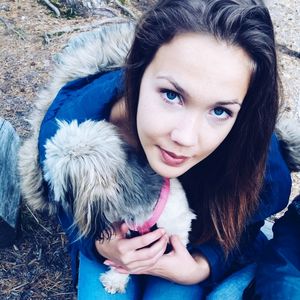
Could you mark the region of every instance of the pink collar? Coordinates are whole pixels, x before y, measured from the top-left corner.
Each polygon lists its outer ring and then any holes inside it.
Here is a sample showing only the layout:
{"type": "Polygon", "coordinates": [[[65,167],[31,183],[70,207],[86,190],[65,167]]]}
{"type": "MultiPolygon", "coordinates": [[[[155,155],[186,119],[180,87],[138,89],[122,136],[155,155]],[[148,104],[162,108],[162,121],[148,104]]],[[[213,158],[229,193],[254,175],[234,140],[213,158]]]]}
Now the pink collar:
{"type": "Polygon", "coordinates": [[[150,232],[151,227],[152,227],[156,224],[164,209],[167,202],[170,190],[170,179],[168,178],[164,178],[164,183],[161,190],[159,199],[158,200],[152,215],[142,226],[135,226],[131,228],[130,229],[134,231],[138,231],[140,234],[144,234],[150,232]]]}

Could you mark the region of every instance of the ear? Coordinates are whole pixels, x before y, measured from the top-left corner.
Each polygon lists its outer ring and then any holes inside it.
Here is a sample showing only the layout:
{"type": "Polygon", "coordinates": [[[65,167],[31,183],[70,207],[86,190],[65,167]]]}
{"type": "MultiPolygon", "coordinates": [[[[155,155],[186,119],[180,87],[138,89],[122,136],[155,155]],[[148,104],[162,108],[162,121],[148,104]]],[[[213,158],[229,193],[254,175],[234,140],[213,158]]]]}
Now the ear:
{"type": "Polygon", "coordinates": [[[46,142],[46,158],[44,164],[44,175],[46,180],[49,184],[55,200],[61,204],[65,210],[69,210],[74,215],[74,225],[78,226],[81,237],[96,234],[99,238],[110,237],[113,229],[112,224],[115,220],[117,203],[122,196],[118,184],[126,169],[125,164],[125,155],[121,141],[116,132],[114,126],[104,121],[100,122],[87,121],[78,125],[77,121],[73,121],[69,124],[66,122],[59,122],[59,129],[54,137],[46,142]]]}

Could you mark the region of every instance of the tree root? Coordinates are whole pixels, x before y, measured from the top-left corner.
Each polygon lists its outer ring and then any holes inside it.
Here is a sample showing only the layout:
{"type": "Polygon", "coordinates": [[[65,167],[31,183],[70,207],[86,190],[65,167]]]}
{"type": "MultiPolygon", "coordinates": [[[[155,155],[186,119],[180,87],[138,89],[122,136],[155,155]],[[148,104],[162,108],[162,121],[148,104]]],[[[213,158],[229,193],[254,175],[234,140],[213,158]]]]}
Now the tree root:
{"type": "Polygon", "coordinates": [[[0,20],[5,26],[8,32],[10,32],[10,31],[18,35],[18,37],[22,39],[23,40],[25,40],[25,37],[21,30],[20,31],[14,28],[14,26],[9,23],[9,21],[4,18],[0,16],[0,20]]]}
{"type": "Polygon", "coordinates": [[[300,59],[300,52],[293,50],[289,48],[285,45],[281,44],[277,44],[277,46],[280,52],[281,52],[290,56],[300,59]]]}
{"type": "Polygon", "coordinates": [[[64,27],[56,31],[46,32],[44,34],[44,41],[46,44],[50,43],[51,39],[54,37],[58,37],[66,33],[78,32],[89,31],[97,28],[100,26],[111,23],[121,23],[128,22],[128,19],[118,17],[114,18],[110,18],[99,21],[94,23],[81,26],[69,27],[70,26],[64,27]]]}
{"type": "Polygon", "coordinates": [[[42,0],[53,12],[54,10],[54,12],[58,18],[61,16],[60,10],[53,4],[48,0],[42,0]]]}
{"type": "Polygon", "coordinates": [[[114,0],[114,3],[120,8],[127,14],[133,18],[135,20],[139,19],[138,18],[136,14],[132,12],[129,8],[124,5],[118,0],[114,0]]]}

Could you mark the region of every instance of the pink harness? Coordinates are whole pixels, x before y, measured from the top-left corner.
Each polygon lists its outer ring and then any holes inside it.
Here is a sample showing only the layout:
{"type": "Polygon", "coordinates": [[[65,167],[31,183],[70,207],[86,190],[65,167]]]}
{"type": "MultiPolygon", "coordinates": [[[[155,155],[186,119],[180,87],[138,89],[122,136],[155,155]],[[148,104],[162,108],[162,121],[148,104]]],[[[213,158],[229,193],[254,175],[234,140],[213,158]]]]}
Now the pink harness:
{"type": "Polygon", "coordinates": [[[170,179],[165,177],[164,182],[164,183],[161,190],[160,195],[152,215],[143,225],[131,227],[130,230],[137,231],[141,234],[144,234],[150,232],[151,227],[152,227],[156,224],[164,209],[166,205],[168,198],[170,190],[170,179]]]}

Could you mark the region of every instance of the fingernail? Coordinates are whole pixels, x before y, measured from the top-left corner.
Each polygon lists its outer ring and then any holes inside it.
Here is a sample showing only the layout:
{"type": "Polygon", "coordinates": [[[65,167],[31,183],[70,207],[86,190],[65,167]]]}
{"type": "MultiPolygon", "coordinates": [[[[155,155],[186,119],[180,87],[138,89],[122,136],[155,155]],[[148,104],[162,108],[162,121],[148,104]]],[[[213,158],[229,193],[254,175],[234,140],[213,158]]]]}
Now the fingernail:
{"type": "Polygon", "coordinates": [[[108,262],[107,260],[103,262],[103,264],[109,266],[110,265],[109,260],[108,262]]]}

